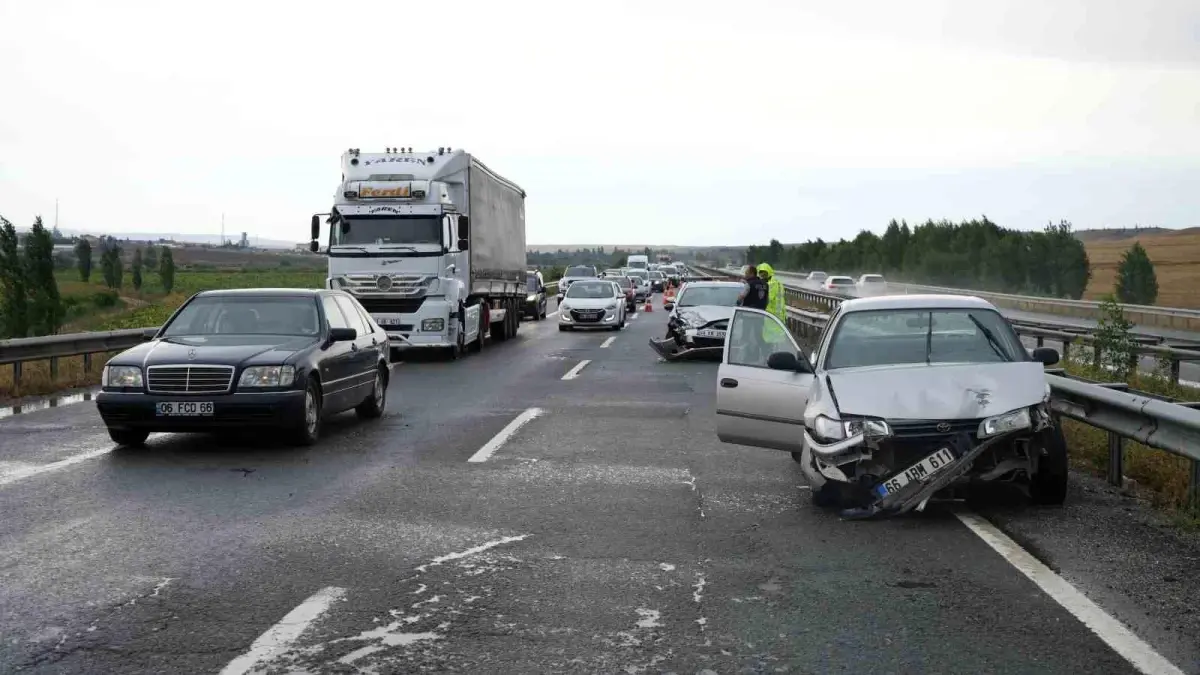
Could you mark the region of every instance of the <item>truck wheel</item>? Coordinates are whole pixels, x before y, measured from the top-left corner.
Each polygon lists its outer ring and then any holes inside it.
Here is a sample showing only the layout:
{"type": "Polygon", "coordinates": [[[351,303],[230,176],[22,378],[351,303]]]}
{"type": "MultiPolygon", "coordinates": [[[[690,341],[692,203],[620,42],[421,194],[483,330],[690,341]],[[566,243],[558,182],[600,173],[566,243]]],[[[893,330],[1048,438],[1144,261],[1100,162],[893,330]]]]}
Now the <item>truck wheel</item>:
{"type": "Polygon", "coordinates": [[[1062,505],[1067,495],[1069,473],[1067,448],[1061,427],[1056,425],[1039,433],[1035,442],[1037,448],[1045,453],[1038,457],[1036,473],[1031,477],[1029,486],[1031,501],[1038,505],[1062,505]]]}
{"type": "Polygon", "coordinates": [[[490,328],[491,338],[495,341],[505,341],[509,337],[510,313],[506,312],[506,315],[504,319],[497,323],[491,323],[490,328]]]}
{"type": "Polygon", "coordinates": [[[510,337],[516,336],[519,331],[520,326],[519,303],[515,300],[510,300],[509,302],[511,318],[512,317],[510,337]]]}

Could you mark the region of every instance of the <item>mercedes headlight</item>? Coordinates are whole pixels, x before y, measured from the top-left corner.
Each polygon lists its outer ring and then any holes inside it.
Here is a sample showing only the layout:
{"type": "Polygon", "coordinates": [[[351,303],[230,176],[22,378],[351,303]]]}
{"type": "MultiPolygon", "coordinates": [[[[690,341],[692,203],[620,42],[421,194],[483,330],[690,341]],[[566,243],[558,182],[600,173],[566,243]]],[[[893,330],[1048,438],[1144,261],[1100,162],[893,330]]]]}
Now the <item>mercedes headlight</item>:
{"type": "Polygon", "coordinates": [[[982,439],[1033,427],[1030,412],[1027,407],[1019,410],[1013,411],[985,419],[979,426],[978,435],[982,439]]]}
{"type": "Polygon", "coordinates": [[[102,387],[127,388],[139,388],[143,386],[142,370],[138,366],[121,366],[106,366],[103,371],[102,376],[102,387]]]}
{"type": "Polygon", "coordinates": [[[243,371],[238,383],[238,387],[283,387],[290,386],[294,380],[295,370],[294,366],[288,365],[280,366],[259,366],[247,368],[243,371]]]}
{"type": "Polygon", "coordinates": [[[527,302],[532,302],[536,300],[536,294],[529,294],[527,297],[527,302]]]}
{"type": "Polygon", "coordinates": [[[421,324],[421,331],[426,332],[439,332],[444,330],[445,326],[445,321],[441,318],[433,318],[429,319],[424,319],[421,324]]]}

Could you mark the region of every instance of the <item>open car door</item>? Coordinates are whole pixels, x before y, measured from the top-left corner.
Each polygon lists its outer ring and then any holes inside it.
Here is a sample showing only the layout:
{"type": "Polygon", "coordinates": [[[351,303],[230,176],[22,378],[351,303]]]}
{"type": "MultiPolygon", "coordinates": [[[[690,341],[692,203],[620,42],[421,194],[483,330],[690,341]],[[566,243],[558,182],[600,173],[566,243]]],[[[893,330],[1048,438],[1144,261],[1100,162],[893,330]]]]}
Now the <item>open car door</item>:
{"type": "Polygon", "coordinates": [[[718,371],[716,412],[718,437],[724,442],[800,453],[803,441],[803,418],[808,397],[814,378],[812,365],[782,322],[767,312],[739,306],[735,311],[729,325],[722,361],[718,371]],[[768,362],[772,354],[781,352],[793,354],[795,368],[784,370],[769,367],[768,362]]]}

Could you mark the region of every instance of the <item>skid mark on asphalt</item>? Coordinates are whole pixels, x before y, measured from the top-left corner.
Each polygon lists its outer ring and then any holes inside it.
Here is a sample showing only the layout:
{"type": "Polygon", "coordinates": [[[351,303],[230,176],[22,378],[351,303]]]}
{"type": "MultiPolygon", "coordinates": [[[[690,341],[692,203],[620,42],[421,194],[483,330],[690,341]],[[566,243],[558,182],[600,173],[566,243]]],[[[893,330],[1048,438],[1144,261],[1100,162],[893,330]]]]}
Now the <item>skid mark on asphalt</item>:
{"type": "Polygon", "coordinates": [[[1064,579],[1059,576],[988,521],[972,513],[958,512],[956,516],[975,534],[1031,581],[1079,620],[1110,647],[1124,658],[1140,672],[1149,675],[1185,675],[1181,670],[1143,641],[1128,628],[1107,613],[1064,579]]]}

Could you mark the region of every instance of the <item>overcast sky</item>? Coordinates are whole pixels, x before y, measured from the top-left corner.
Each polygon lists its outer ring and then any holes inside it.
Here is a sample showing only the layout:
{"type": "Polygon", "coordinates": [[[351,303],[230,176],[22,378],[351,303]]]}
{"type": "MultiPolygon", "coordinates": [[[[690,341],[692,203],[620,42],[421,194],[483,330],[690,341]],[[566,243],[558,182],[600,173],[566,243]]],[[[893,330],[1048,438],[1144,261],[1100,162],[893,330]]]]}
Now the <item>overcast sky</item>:
{"type": "Polygon", "coordinates": [[[958,220],[985,214],[1004,226],[1029,229],[1066,218],[1078,227],[1200,225],[1200,2],[1195,0],[779,1],[485,1],[313,3],[215,0],[207,2],[0,0],[0,213],[24,227],[38,212],[51,221],[59,198],[61,227],[91,231],[218,232],[224,212],[228,231],[301,242],[311,213],[328,210],[339,176],[339,155],[347,147],[464,148],[527,190],[528,243],[745,244],[852,236],[862,227],[881,231],[890,218],[958,220]]]}

